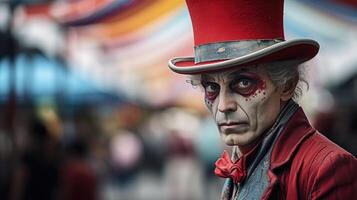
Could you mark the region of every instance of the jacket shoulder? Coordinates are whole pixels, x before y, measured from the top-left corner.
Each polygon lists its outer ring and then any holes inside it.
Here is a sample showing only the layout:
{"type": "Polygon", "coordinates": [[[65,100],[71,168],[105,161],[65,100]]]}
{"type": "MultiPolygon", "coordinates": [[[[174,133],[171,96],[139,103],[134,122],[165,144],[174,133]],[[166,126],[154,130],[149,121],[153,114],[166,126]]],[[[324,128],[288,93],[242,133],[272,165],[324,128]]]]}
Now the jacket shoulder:
{"type": "Polygon", "coordinates": [[[323,161],[332,156],[336,156],[349,157],[352,159],[354,159],[353,155],[352,155],[348,152],[327,138],[317,131],[315,130],[313,134],[307,139],[302,143],[300,148],[296,155],[296,157],[302,156],[305,160],[309,160],[311,164],[315,163],[316,164],[323,161]]]}
{"type": "Polygon", "coordinates": [[[305,194],[308,199],[318,199],[322,198],[335,199],[348,199],[357,196],[356,190],[353,188],[357,188],[357,161],[355,157],[348,152],[331,141],[317,131],[303,143],[297,152],[291,167],[291,172],[297,171],[300,178],[298,182],[305,194]]]}

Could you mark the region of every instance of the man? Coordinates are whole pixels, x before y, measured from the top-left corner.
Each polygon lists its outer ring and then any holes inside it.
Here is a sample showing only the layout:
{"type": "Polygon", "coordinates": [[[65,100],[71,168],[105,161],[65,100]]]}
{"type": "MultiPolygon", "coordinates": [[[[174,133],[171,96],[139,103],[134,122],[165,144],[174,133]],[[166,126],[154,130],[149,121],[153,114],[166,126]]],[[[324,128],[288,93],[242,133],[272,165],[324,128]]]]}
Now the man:
{"type": "Polygon", "coordinates": [[[310,125],[302,109],[295,102],[301,92],[301,85],[304,81],[301,70],[300,64],[311,59],[317,54],[319,47],[317,42],[307,39],[301,39],[285,41],[283,27],[283,0],[208,0],[186,0],[192,21],[195,44],[195,57],[174,58],[169,61],[169,67],[177,73],[191,75],[192,84],[202,86],[205,92],[205,103],[217,124],[222,140],[228,145],[232,146],[233,150],[231,158],[226,151],[217,161],[215,173],[221,177],[227,178],[222,193],[222,199],[357,199],[357,160],[350,154],[323,136],[310,125]]]}

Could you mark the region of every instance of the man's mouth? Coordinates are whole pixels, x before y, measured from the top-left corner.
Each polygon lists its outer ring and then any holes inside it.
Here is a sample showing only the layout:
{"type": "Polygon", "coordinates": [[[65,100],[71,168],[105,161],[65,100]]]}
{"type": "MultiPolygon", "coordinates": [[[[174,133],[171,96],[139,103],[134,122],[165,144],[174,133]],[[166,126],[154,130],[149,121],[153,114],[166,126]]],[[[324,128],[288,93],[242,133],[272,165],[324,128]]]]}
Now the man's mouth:
{"type": "Polygon", "coordinates": [[[225,132],[226,133],[234,133],[241,132],[245,130],[249,127],[249,124],[246,122],[222,122],[224,123],[219,123],[218,125],[221,131],[225,132]]]}

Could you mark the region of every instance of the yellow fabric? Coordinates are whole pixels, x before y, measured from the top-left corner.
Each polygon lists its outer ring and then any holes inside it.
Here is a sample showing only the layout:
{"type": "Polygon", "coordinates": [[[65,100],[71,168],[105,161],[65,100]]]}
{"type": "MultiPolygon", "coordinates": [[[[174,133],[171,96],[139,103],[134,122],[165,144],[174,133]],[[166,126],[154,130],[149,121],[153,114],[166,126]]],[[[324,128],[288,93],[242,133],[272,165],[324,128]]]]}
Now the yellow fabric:
{"type": "Polygon", "coordinates": [[[110,37],[108,38],[118,37],[119,35],[126,34],[135,30],[145,25],[152,23],[164,15],[184,5],[184,1],[180,0],[157,0],[147,6],[136,12],[132,12],[131,15],[127,16],[122,19],[118,19],[109,23],[103,23],[95,25],[94,29],[90,30],[95,35],[103,37],[110,37]]]}

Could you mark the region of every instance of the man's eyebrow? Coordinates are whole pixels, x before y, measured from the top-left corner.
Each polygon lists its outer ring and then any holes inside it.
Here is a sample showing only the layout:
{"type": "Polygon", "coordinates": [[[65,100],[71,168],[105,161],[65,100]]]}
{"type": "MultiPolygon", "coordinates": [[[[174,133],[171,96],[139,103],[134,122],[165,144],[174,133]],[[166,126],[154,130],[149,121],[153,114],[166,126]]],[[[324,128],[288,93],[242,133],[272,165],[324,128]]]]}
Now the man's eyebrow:
{"type": "MultiPolygon", "coordinates": [[[[236,77],[240,75],[241,73],[248,72],[253,72],[254,74],[254,71],[249,68],[244,68],[246,67],[242,68],[241,68],[229,73],[226,72],[227,75],[226,76],[231,79],[236,77]]],[[[201,80],[208,81],[214,81],[216,80],[214,75],[208,74],[208,73],[206,74],[202,74],[201,79],[201,80]]]]}
{"type": "Polygon", "coordinates": [[[240,75],[242,73],[246,72],[250,72],[250,70],[246,68],[243,68],[239,69],[235,71],[228,74],[228,77],[231,78],[235,78],[235,77],[240,75]]]}
{"type": "Polygon", "coordinates": [[[214,77],[208,74],[202,74],[201,79],[201,80],[205,81],[209,80],[214,81],[215,80],[214,77]]]}

